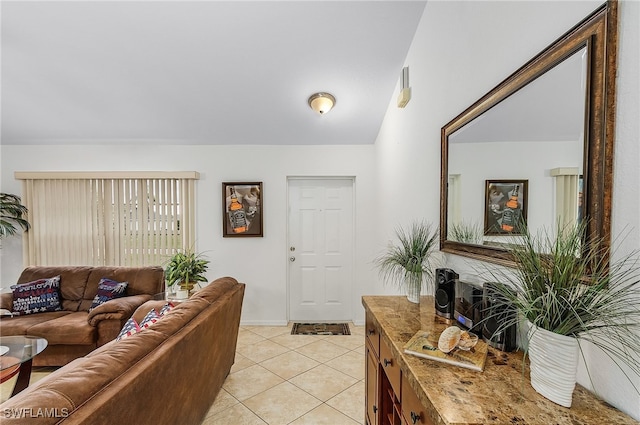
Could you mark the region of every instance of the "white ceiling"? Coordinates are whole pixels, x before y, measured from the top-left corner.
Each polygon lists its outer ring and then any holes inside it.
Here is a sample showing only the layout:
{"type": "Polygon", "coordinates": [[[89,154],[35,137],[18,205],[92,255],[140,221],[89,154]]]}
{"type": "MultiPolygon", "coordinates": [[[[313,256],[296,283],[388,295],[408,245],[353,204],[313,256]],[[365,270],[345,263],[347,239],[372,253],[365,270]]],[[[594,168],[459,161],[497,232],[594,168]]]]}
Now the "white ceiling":
{"type": "Polygon", "coordinates": [[[2,1],[1,6],[1,125],[2,144],[127,144],[131,143],[178,144],[373,144],[397,83],[410,44],[424,8],[425,1],[141,1],[2,1]],[[335,109],[323,117],[316,114],[307,106],[307,98],[316,91],[328,91],[338,99],[335,109]]]}

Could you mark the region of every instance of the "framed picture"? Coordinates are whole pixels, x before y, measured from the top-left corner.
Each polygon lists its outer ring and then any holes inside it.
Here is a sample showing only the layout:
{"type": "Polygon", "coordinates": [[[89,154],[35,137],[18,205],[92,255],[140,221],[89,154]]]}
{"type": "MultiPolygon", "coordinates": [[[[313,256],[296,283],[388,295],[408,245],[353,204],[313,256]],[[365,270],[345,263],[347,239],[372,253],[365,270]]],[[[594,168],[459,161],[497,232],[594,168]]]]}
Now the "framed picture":
{"type": "Polygon", "coordinates": [[[486,180],[485,189],[485,204],[484,235],[499,235],[520,234],[519,230],[521,225],[526,225],[527,211],[527,200],[528,180],[486,180]]]}
{"type": "Polygon", "coordinates": [[[222,182],[223,233],[223,237],[263,237],[263,197],[262,182],[222,182]]]}

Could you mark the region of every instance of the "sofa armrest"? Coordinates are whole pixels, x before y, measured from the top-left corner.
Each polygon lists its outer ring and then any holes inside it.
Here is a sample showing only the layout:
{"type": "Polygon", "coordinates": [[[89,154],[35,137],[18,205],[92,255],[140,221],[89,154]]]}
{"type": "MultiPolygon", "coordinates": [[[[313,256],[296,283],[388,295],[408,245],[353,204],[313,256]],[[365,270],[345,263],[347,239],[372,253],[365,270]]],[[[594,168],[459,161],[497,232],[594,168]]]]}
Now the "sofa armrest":
{"type": "Polygon", "coordinates": [[[122,322],[130,318],[137,308],[143,304],[151,298],[151,295],[146,294],[118,298],[108,301],[101,305],[90,311],[88,317],[89,324],[92,326],[97,326],[98,322],[105,320],[118,320],[122,322]]]}
{"type": "Polygon", "coordinates": [[[12,311],[13,307],[13,294],[14,293],[10,292],[8,293],[4,293],[0,294],[0,309],[6,309],[10,311],[12,311]]]}

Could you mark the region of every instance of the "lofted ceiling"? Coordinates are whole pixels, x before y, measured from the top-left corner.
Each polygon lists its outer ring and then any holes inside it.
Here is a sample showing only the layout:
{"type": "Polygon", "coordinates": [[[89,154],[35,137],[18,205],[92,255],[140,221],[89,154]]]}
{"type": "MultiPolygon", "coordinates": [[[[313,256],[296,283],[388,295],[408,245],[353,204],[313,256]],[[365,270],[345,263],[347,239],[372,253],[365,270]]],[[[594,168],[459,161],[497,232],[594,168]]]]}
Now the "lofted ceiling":
{"type": "Polygon", "coordinates": [[[426,1],[3,1],[1,5],[1,144],[216,144],[337,145],[374,143],[389,102],[398,95],[394,91],[426,1]],[[338,100],[334,109],[325,116],[316,115],[307,105],[308,96],[319,91],[331,92],[338,100]]]}

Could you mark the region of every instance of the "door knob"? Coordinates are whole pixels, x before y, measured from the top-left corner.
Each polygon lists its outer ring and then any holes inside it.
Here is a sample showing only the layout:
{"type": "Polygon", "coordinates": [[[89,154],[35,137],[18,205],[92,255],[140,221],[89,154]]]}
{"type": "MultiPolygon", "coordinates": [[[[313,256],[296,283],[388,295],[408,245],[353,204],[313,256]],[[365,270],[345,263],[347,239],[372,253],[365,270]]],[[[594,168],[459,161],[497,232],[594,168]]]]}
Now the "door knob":
{"type": "Polygon", "coordinates": [[[290,263],[291,262],[294,262],[295,260],[295,256],[294,258],[293,256],[289,258],[290,263]]]}

